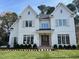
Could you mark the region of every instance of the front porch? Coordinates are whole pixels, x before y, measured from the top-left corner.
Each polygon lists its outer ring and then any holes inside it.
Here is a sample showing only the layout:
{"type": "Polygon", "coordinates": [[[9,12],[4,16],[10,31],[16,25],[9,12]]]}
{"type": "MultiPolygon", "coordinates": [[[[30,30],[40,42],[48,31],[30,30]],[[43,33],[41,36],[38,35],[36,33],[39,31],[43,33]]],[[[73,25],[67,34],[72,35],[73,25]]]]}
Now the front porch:
{"type": "Polygon", "coordinates": [[[40,44],[39,48],[50,48],[51,46],[51,34],[49,33],[40,33],[39,36],[39,40],[40,44]]]}
{"type": "Polygon", "coordinates": [[[48,29],[50,30],[39,30],[41,29],[37,30],[37,32],[39,36],[39,49],[51,49],[52,45],[52,42],[51,35],[53,31],[54,30],[48,29]]]}

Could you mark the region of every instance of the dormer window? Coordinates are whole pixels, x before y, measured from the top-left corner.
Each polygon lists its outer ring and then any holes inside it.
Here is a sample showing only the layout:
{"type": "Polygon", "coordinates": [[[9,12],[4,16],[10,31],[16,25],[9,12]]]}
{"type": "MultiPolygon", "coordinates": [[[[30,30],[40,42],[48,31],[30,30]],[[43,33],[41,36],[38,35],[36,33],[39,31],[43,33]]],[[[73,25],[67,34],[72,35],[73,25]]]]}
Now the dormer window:
{"type": "Polygon", "coordinates": [[[30,11],[28,11],[28,15],[30,15],[30,11]]]}
{"type": "Polygon", "coordinates": [[[60,11],[62,15],[62,8],[60,11]]]}

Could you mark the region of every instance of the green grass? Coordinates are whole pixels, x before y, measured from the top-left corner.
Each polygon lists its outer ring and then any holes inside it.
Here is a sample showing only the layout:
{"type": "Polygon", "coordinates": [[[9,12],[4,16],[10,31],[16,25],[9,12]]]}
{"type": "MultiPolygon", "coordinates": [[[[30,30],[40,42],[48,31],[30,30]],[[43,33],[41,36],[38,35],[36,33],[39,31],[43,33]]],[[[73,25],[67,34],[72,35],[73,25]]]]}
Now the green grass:
{"type": "Polygon", "coordinates": [[[75,59],[79,59],[78,56],[79,58],[79,50],[58,50],[54,51],[40,51],[42,52],[38,51],[28,51],[30,52],[26,51],[0,51],[0,59],[75,59]],[[69,58],[69,57],[70,57],[71,58],[69,58]]]}

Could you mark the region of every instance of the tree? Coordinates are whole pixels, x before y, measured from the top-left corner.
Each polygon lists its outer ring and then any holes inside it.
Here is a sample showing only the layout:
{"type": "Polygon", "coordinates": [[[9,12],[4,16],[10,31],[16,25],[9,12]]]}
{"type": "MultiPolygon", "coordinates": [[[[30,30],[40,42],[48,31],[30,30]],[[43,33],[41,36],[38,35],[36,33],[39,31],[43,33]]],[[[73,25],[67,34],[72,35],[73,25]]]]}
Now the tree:
{"type": "Polygon", "coordinates": [[[74,4],[70,3],[72,4],[68,4],[67,6],[72,12],[76,12],[76,8],[74,4]]]}
{"type": "Polygon", "coordinates": [[[2,25],[1,23],[2,29],[3,27],[6,31],[7,33],[12,24],[16,21],[18,17],[16,13],[5,13],[2,17],[1,15],[2,25]]]}
{"type": "Polygon", "coordinates": [[[79,15],[76,15],[74,19],[75,21],[76,26],[79,22],[79,15]]]}
{"type": "Polygon", "coordinates": [[[73,0],[73,2],[72,2],[76,7],[79,13],[79,0],[73,0]]]}
{"type": "Polygon", "coordinates": [[[18,18],[17,14],[13,12],[12,13],[8,12],[4,13],[6,14],[0,16],[0,20],[2,20],[2,22],[0,26],[0,36],[4,42],[4,40],[7,41],[8,41],[9,33],[10,30],[9,29],[11,26],[18,18]]]}
{"type": "Polygon", "coordinates": [[[79,22],[79,15],[76,14],[79,12],[79,0],[72,0],[74,1],[66,6],[69,8],[73,13],[74,11],[76,16],[74,18],[75,24],[76,26],[79,22]]]}
{"type": "Polygon", "coordinates": [[[41,5],[37,7],[41,10],[42,15],[43,14],[50,14],[54,11],[55,7],[52,7],[44,5],[41,5]]]}
{"type": "Polygon", "coordinates": [[[45,11],[46,13],[46,6],[45,5],[41,5],[37,7],[41,10],[41,12],[43,15],[45,11]]]}
{"type": "Polygon", "coordinates": [[[50,14],[54,11],[55,7],[52,7],[48,6],[47,9],[47,13],[45,14],[50,14]]]}

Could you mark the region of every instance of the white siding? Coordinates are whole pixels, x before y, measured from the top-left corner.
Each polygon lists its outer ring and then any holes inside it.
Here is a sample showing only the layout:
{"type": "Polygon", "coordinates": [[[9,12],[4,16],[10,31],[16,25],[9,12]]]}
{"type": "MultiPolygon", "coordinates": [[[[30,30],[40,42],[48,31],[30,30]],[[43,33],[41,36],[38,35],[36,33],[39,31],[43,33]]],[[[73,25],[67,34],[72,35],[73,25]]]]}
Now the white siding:
{"type": "MultiPolygon", "coordinates": [[[[39,33],[38,34],[36,30],[40,29],[39,28],[40,23],[38,22],[40,22],[39,19],[36,14],[32,9],[28,7],[29,8],[27,8],[21,13],[21,17],[14,25],[16,26],[12,26],[15,28],[11,31],[9,42],[9,43],[11,46],[12,48],[13,46],[12,36],[13,37],[18,37],[18,42],[19,44],[23,44],[23,35],[34,35],[34,43],[36,43],[38,47],[39,46],[41,45],[40,40],[41,42],[40,38],[39,33]],[[32,20],[33,22],[33,27],[25,27],[24,24],[26,20],[32,20]],[[28,15],[28,13],[30,10],[30,15],[28,15]]],[[[66,10],[61,4],[60,6],[58,6],[55,10],[53,14],[52,12],[53,17],[51,18],[50,19],[51,29],[55,29],[53,30],[55,31],[51,32],[51,46],[55,45],[53,44],[58,44],[58,41],[57,34],[69,34],[70,36],[70,44],[72,45],[76,45],[76,37],[75,30],[74,19],[75,18],[71,17],[71,13],[66,10]],[[56,26],[56,20],[58,19],[66,19],[67,21],[68,26],[56,26]],[[61,12],[62,9],[62,14],[61,12]]]]}

